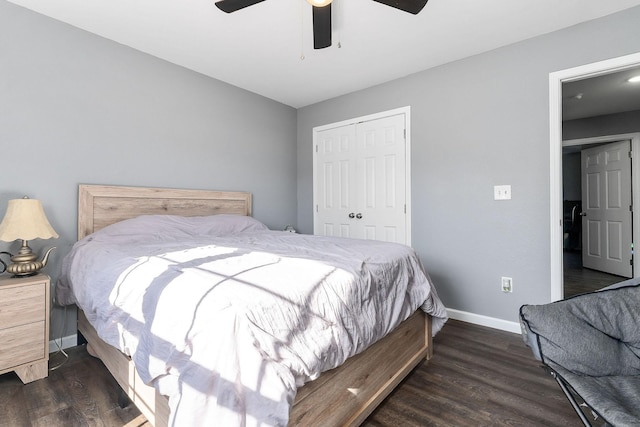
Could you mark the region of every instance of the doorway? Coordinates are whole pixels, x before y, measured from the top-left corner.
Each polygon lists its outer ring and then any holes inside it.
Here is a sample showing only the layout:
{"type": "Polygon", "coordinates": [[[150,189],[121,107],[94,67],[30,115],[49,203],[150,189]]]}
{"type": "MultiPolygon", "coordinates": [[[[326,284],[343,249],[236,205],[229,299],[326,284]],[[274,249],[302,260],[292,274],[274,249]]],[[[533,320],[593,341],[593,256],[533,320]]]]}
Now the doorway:
{"type": "Polygon", "coordinates": [[[631,202],[631,161],[630,157],[631,141],[623,137],[607,136],[563,141],[562,156],[563,226],[563,298],[596,290],[632,277],[632,249],[631,242],[632,230],[630,206],[631,202]],[[598,170],[602,168],[610,169],[605,176],[598,170]],[[611,191],[625,194],[606,194],[611,191]],[[596,196],[597,200],[588,200],[596,196]],[[596,156],[592,161],[589,156],[596,156]]]}
{"type": "MultiPolygon", "coordinates": [[[[580,80],[629,69],[640,66],[640,53],[630,55],[551,73],[549,77],[550,111],[550,253],[551,257],[550,262],[550,301],[557,301],[564,297],[563,278],[563,205],[562,182],[562,101],[562,83],[580,80]]],[[[629,134],[633,151],[640,153],[640,134],[629,134]]],[[[632,196],[632,206],[640,206],[640,192],[636,190],[632,196]]],[[[640,174],[636,173],[632,179],[632,186],[636,189],[640,188],[640,174]]],[[[640,224],[640,209],[633,209],[633,220],[635,224],[640,224]]],[[[632,169],[639,171],[639,161],[637,154],[632,160],[632,169]]],[[[636,226],[633,232],[633,241],[638,242],[640,233],[636,226]]],[[[636,268],[634,274],[637,278],[640,269],[636,268]]]]}

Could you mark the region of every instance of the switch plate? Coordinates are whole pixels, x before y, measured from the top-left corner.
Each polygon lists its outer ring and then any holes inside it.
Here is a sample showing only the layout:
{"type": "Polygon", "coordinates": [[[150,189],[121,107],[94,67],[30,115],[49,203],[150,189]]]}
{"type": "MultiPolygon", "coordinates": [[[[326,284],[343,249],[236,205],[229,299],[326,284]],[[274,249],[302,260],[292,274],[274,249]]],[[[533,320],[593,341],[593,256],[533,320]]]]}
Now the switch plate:
{"type": "Polygon", "coordinates": [[[494,200],[510,200],[511,198],[511,186],[509,185],[497,185],[495,186],[494,187],[494,200]]]}
{"type": "Polygon", "coordinates": [[[501,288],[503,292],[507,293],[511,293],[513,289],[512,290],[513,284],[513,279],[510,277],[502,277],[501,280],[501,288]]]}

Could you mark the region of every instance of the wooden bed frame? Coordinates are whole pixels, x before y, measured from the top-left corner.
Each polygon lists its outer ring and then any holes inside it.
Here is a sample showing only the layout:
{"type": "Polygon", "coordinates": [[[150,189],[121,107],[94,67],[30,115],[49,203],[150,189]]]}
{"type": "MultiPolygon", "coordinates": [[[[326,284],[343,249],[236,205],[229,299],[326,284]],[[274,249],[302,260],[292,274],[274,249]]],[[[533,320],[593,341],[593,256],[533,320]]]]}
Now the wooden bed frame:
{"type": "MultiPolygon", "coordinates": [[[[340,367],[324,373],[318,378],[299,389],[290,416],[289,425],[354,426],[360,425],[367,417],[419,362],[432,356],[431,318],[419,309],[390,334],[360,354],[349,359],[340,367]]],[[[244,215],[251,215],[251,193],[237,192],[89,185],[79,185],[78,223],[78,240],[114,222],[146,214],[168,214],[186,216],[195,216],[228,213],[244,215]]],[[[117,349],[102,341],[87,320],[83,312],[79,309],[78,320],[78,329],[88,342],[87,346],[89,353],[101,359],[125,392],[151,424],[157,427],[167,426],[169,417],[168,399],[141,381],[131,360],[117,349]]]]}

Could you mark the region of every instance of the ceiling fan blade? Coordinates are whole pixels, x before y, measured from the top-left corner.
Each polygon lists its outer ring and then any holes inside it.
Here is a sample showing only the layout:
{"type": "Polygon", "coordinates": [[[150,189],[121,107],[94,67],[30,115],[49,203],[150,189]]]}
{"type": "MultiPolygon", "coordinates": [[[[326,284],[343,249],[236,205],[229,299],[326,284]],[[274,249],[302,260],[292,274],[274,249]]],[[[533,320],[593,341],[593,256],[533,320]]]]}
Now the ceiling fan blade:
{"type": "Polygon", "coordinates": [[[265,0],[223,0],[215,2],[215,5],[221,10],[227,13],[231,13],[249,6],[251,6],[261,2],[265,0]]]}
{"type": "Polygon", "coordinates": [[[384,4],[415,15],[419,13],[423,9],[426,4],[428,0],[373,0],[379,3],[384,4]]]}
{"type": "Polygon", "coordinates": [[[331,4],[321,7],[313,6],[313,25],[314,49],[322,49],[331,46],[332,42],[331,10],[331,4]]]}

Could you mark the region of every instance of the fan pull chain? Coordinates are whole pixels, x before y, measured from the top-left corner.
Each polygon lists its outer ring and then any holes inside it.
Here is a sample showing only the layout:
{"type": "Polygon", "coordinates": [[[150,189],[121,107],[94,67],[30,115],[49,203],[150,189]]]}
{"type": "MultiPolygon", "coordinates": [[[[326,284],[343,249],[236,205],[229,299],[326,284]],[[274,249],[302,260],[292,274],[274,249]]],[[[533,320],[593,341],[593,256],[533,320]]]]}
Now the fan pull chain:
{"type": "Polygon", "coordinates": [[[341,20],[342,16],[341,11],[341,2],[342,1],[339,0],[335,1],[336,11],[335,16],[336,14],[337,21],[338,21],[336,25],[337,29],[337,36],[338,40],[337,44],[337,48],[341,48],[341,20]]]}
{"type": "Polygon", "coordinates": [[[305,10],[304,6],[304,2],[300,1],[299,0],[300,6],[300,20],[301,24],[300,29],[301,29],[300,36],[300,51],[301,49],[300,59],[301,61],[305,59],[304,50],[304,14],[305,10]]]}

